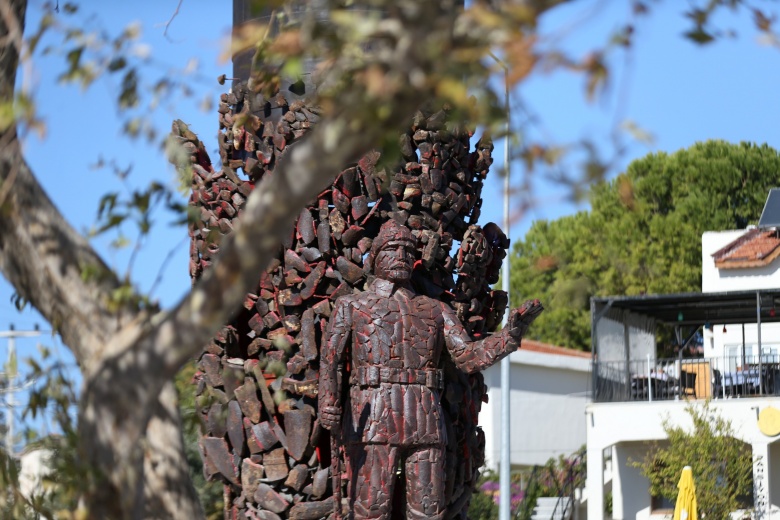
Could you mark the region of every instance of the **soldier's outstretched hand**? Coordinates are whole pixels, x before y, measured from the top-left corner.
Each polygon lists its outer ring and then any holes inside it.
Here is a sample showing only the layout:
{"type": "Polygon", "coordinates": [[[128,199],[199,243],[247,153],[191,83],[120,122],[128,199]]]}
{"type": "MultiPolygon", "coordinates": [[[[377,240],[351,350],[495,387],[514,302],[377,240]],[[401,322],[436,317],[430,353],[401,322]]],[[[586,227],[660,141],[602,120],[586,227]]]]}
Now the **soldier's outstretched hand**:
{"type": "Polygon", "coordinates": [[[321,409],[320,418],[320,422],[322,426],[331,431],[337,430],[341,422],[341,411],[340,407],[334,406],[326,406],[321,409]]]}
{"type": "Polygon", "coordinates": [[[524,335],[530,325],[541,313],[544,309],[541,303],[537,298],[533,300],[528,300],[522,304],[519,308],[511,309],[507,326],[509,334],[518,339],[524,335]]]}

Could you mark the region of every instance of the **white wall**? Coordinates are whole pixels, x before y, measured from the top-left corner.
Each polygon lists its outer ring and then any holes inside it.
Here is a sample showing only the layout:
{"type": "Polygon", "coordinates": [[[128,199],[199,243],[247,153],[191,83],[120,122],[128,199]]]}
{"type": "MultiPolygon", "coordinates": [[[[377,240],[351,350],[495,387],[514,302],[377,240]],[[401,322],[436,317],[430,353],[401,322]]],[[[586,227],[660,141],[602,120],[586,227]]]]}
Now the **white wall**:
{"type": "MultiPolygon", "coordinates": [[[[586,396],[590,376],[589,369],[590,359],[525,351],[520,350],[510,355],[511,371],[510,400],[511,425],[510,436],[510,457],[512,466],[526,466],[544,464],[549,458],[573,453],[584,445],[586,440],[585,423],[585,406],[589,400],[586,396]]],[[[486,467],[496,470],[500,457],[500,366],[496,365],[485,371],[485,382],[488,387],[489,403],[483,405],[478,422],[486,433],[486,467]]]]}
{"type": "Polygon", "coordinates": [[[769,447],[768,465],[770,472],[769,491],[774,503],[780,502],[780,443],[774,442],[769,447]]]}
{"type": "Polygon", "coordinates": [[[50,462],[53,452],[49,449],[37,448],[23,453],[20,458],[19,488],[22,495],[29,500],[35,497],[39,496],[45,492],[43,481],[52,471],[50,462]]]}
{"type": "MultiPolygon", "coordinates": [[[[729,359],[734,356],[742,356],[743,330],[741,324],[726,325],[727,332],[723,333],[723,325],[715,325],[712,331],[705,331],[704,340],[704,355],[708,358],[725,358],[720,363],[732,364],[736,362],[737,366],[741,366],[741,361],[729,359]]],[[[768,359],[777,362],[780,358],[780,323],[761,323],[761,349],[765,356],[774,356],[768,359]]],[[[744,328],[744,341],[747,363],[755,363],[758,355],[758,330],[755,323],[745,323],[744,328]]]]}
{"type": "Polygon", "coordinates": [[[753,290],[780,287],[780,259],[776,259],[767,266],[753,268],[731,269],[716,269],[712,254],[744,234],[747,230],[735,230],[737,231],[707,232],[702,235],[702,292],[719,292],[753,290]]]}
{"type": "Polygon", "coordinates": [[[632,491],[636,489],[648,489],[648,481],[641,473],[639,468],[632,467],[631,461],[643,461],[649,447],[647,443],[641,442],[634,442],[630,443],[623,443],[616,445],[613,451],[613,513],[611,517],[615,520],[632,519],[650,516],[651,500],[649,493],[637,493],[632,491]],[[624,493],[623,490],[630,490],[624,493]]]}

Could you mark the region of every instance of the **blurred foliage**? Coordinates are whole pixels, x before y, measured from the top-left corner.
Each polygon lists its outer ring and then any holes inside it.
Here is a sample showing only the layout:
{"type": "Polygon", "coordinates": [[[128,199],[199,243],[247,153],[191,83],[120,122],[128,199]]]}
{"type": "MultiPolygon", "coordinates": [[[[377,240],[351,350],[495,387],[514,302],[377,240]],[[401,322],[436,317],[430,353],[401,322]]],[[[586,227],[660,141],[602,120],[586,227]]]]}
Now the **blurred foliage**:
{"type": "MultiPolygon", "coordinates": [[[[692,429],[673,425],[668,417],[664,421],[663,426],[669,441],[653,444],[642,461],[631,461],[650,481],[650,492],[652,496],[661,496],[672,502],[676,501],[678,490],[677,486],[684,466],[691,466],[694,479],[699,515],[705,519],[726,520],[733,518],[730,513],[741,510],[749,510],[753,502],[753,463],[751,446],[734,437],[736,433],[730,421],[723,418],[706,403],[702,405],[688,404],[686,411],[692,422],[692,429]]],[[[747,511],[743,518],[752,517],[747,511]]]]}
{"type": "Polygon", "coordinates": [[[198,442],[202,434],[201,429],[201,423],[196,409],[195,396],[196,387],[193,383],[193,378],[196,372],[196,363],[192,362],[187,365],[177,374],[175,383],[179,400],[179,407],[182,419],[184,441],[187,461],[189,465],[192,480],[204,509],[207,520],[219,520],[224,516],[223,507],[223,485],[219,480],[207,481],[204,476],[202,460],[198,448],[198,442]]]}
{"type": "Polygon", "coordinates": [[[498,483],[498,475],[492,471],[488,470],[481,475],[477,485],[477,489],[473,494],[470,501],[468,509],[468,518],[471,520],[497,520],[499,512],[499,507],[494,494],[494,488],[497,489],[498,483]]]}
{"type": "Polygon", "coordinates": [[[590,297],[597,296],[697,292],[701,290],[701,237],[704,232],[745,228],[749,224],[757,223],[770,188],[777,186],[777,172],[780,168],[780,154],[769,146],[744,143],[735,145],[720,141],[708,141],[671,154],[655,153],[632,162],[625,172],[608,182],[595,183],[591,195],[591,209],[553,221],[536,221],[521,242],[515,244],[512,254],[511,275],[513,306],[530,296],[539,298],[547,308],[529,331],[533,339],[582,350],[590,347],[590,297]]]}
{"type": "MultiPolygon", "coordinates": [[[[443,31],[441,41],[419,51],[436,66],[429,73],[404,71],[387,53],[375,52],[381,42],[409,38],[401,27],[385,22],[379,14],[388,7],[382,0],[367,0],[355,11],[351,2],[324,2],[319,17],[304,13],[279,0],[250,1],[251,13],[271,13],[267,23],[248,23],[237,29],[224,57],[247,50],[254,53],[251,89],[271,97],[282,82],[299,79],[304,63],[316,63],[317,102],[326,117],[338,114],[346,106],[361,107],[361,118],[379,125],[391,115],[393,103],[412,80],[419,96],[435,96],[448,103],[450,109],[499,138],[504,132],[503,81],[487,81],[491,78],[506,79],[513,88],[532,74],[565,70],[582,76],[584,98],[592,103],[610,94],[610,70],[615,61],[633,48],[636,30],[653,6],[652,2],[633,1],[626,20],[605,37],[601,45],[577,55],[562,50],[560,27],[544,33],[538,28],[538,18],[562,2],[547,0],[519,3],[472,2],[451,28],[430,26],[443,31]],[[455,47],[447,46],[445,34],[453,29],[459,36],[455,47]]],[[[38,26],[27,30],[22,57],[22,74],[28,76],[35,57],[54,54],[63,58],[58,81],[88,89],[105,80],[114,94],[117,116],[124,121],[124,133],[131,139],[141,138],[177,153],[160,139],[149,115],[164,102],[194,96],[193,81],[204,81],[197,73],[197,59],[177,68],[158,62],[143,37],[143,26],[133,21],[117,34],[112,34],[79,2],[45,2],[38,26]]],[[[131,188],[127,182],[133,167],[118,167],[113,159],[100,156],[95,167],[110,167],[123,188],[106,193],[97,204],[96,221],[88,235],[116,234],[109,247],[131,251],[122,286],[107,304],[118,308],[129,303],[142,309],[152,306],[148,296],[139,294],[131,279],[134,259],[163,212],[172,212],[179,225],[192,218],[175,184],[152,180],[145,186],[131,188]]],[[[560,183],[571,200],[584,200],[590,186],[603,180],[624,148],[623,139],[648,140],[649,136],[633,122],[617,121],[613,156],[605,158],[589,138],[565,144],[534,138],[528,128],[540,123],[530,116],[511,130],[518,143],[514,159],[524,162],[527,177],[544,174],[560,183]],[[580,169],[562,167],[572,157],[582,158],[580,169]]],[[[718,12],[748,10],[765,43],[776,44],[774,13],[739,0],[692,1],[684,15],[691,23],[684,37],[700,45],[732,35],[718,12]]],[[[26,128],[45,133],[45,119],[37,113],[33,93],[22,80],[13,100],[0,104],[0,124],[18,123],[23,137],[26,128]]],[[[590,281],[584,276],[562,284],[556,295],[568,302],[567,295],[575,296],[570,304],[579,305],[590,281]]],[[[541,320],[564,324],[566,330],[581,329],[582,319],[567,314],[555,316],[552,307],[541,320]]],[[[397,150],[397,129],[389,128],[386,138],[376,145],[392,157],[397,150]]],[[[392,4],[392,15],[414,16],[415,2],[392,4]]],[[[524,182],[525,192],[518,196],[524,208],[535,203],[529,182],[524,182]]],[[[582,338],[563,336],[559,342],[580,348],[586,346],[582,338]]],[[[166,32],[180,8],[195,8],[186,4],[178,6],[165,27],[166,32]]],[[[237,125],[253,123],[250,117],[235,121],[237,125]]]]}
{"type": "Polygon", "coordinates": [[[579,450],[568,456],[561,455],[557,458],[552,457],[542,466],[535,467],[530,474],[526,476],[527,482],[523,499],[514,510],[514,518],[518,520],[530,520],[539,497],[571,497],[575,488],[584,488],[587,470],[586,461],[586,449],[583,445],[579,450]]]}
{"type": "MultiPolygon", "coordinates": [[[[535,466],[532,470],[513,473],[510,484],[512,517],[518,520],[531,520],[538,497],[555,497],[570,496],[575,488],[585,487],[586,471],[585,446],[582,446],[579,450],[568,456],[551,457],[543,466],[535,466]]],[[[468,515],[471,520],[497,520],[500,501],[500,493],[499,474],[488,469],[481,477],[469,506],[468,515]]]]}
{"type": "Polygon", "coordinates": [[[77,394],[70,376],[72,369],[52,359],[49,348],[39,346],[39,356],[25,360],[28,366],[21,377],[12,383],[18,393],[20,388],[25,388],[27,403],[21,414],[21,436],[14,439],[14,445],[25,444],[21,453],[9,454],[5,443],[0,451],[0,508],[0,517],[24,520],[53,519],[62,520],[81,520],[87,516],[80,498],[87,489],[98,484],[102,480],[98,474],[84,467],[78,454],[75,411],[77,402],[77,394]]]}
{"type": "MultiPolygon", "coordinates": [[[[410,76],[419,93],[439,97],[476,126],[480,125],[498,137],[504,133],[503,81],[487,81],[504,75],[513,88],[533,73],[565,70],[583,76],[583,96],[592,103],[609,94],[610,70],[619,53],[633,49],[636,30],[653,6],[653,2],[633,0],[626,20],[605,37],[601,45],[575,56],[561,49],[561,27],[544,33],[538,29],[538,18],[564,1],[541,0],[519,3],[473,1],[450,29],[433,24],[430,28],[459,34],[457,47],[449,48],[443,36],[440,44],[419,51],[438,65],[426,74],[419,69],[410,74],[391,60],[392,56],[374,51],[380,41],[408,38],[403,27],[385,23],[380,14],[389,8],[383,0],[365,0],[357,11],[352,2],[334,1],[321,3],[323,17],[304,14],[280,0],[259,0],[248,3],[252,13],[271,13],[268,23],[249,23],[236,30],[224,57],[245,51],[254,52],[251,88],[272,97],[283,80],[297,80],[305,63],[317,63],[318,100],[325,117],[338,113],[345,104],[362,107],[364,119],[376,124],[386,120],[392,112],[393,101],[408,85],[410,76]]],[[[30,76],[35,56],[60,55],[64,66],[57,77],[62,84],[76,84],[87,90],[100,81],[107,81],[115,97],[117,116],[124,121],[124,133],[131,139],[144,138],[163,147],[150,115],[164,102],[194,96],[193,81],[205,81],[197,72],[197,60],[175,67],[157,61],[149,45],[143,41],[143,26],[133,21],[117,34],[108,32],[86,6],[76,2],[45,2],[38,26],[27,30],[21,59],[23,76],[30,76]]],[[[525,128],[539,123],[532,116],[512,130],[519,137],[516,158],[523,161],[529,176],[540,170],[563,185],[573,200],[582,200],[590,184],[602,180],[615,161],[601,157],[594,143],[587,139],[570,143],[556,143],[527,136],[525,128]],[[581,169],[561,168],[566,156],[584,155],[581,169]]],[[[143,207],[142,200],[152,194],[167,201],[162,207],[175,213],[180,223],[186,222],[186,205],[173,186],[152,180],[147,188],[111,192],[101,199],[93,234],[118,231],[114,246],[120,248],[141,243],[152,228],[154,208],[143,207]],[[130,238],[122,230],[123,222],[135,221],[139,236],[130,238]],[[140,218],[129,218],[133,210],[140,218]]],[[[776,13],[741,0],[691,1],[683,15],[691,24],[683,37],[702,45],[734,34],[717,15],[723,11],[749,11],[764,43],[778,45],[775,33],[776,13]]],[[[26,81],[21,82],[13,100],[0,100],[0,128],[16,122],[23,137],[27,129],[45,133],[45,119],[37,113],[34,96],[26,81]]],[[[618,121],[614,154],[622,154],[624,137],[642,140],[649,138],[634,122],[618,121]]],[[[391,3],[391,15],[414,16],[415,2],[391,3]]],[[[391,127],[385,140],[377,145],[387,151],[395,151],[397,129],[391,127]]],[[[186,4],[178,6],[165,27],[166,34],[180,8],[195,8],[186,4]]],[[[132,169],[123,169],[124,175],[113,168],[122,182],[132,169]]]]}
{"type": "MultiPolygon", "coordinates": [[[[75,411],[77,404],[77,395],[69,376],[69,369],[58,362],[48,363],[50,351],[42,346],[39,357],[26,359],[28,366],[23,381],[17,382],[17,386],[32,386],[21,417],[24,428],[21,434],[24,451],[9,457],[4,444],[0,448],[0,510],[0,518],[11,518],[21,520],[81,520],[87,517],[87,513],[79,499],[90,486],[99,486],[102,480],[95,472],[84,467],[78,454],[75,411]],[[22,471],[23,459],[31,457],[33,471],[22,471]],[[38,466],[34,460],[39,454],[42,465],[38,466]],[[43,422],[48,423],[45,428],[40,427],[43,422]]],[[[204,508],[207,520],[219,520],[224,516],[222,482],[205,480],[203,473],[203,465],[198,449],[198,440],[200,436],[200,422],[195,407],[195,386],[191,383],[196,370],[194,362],[184,367],[177,376],[175,381],[179,400],[187,460],[192,480],[204,508]]]]}
{"type": "MultiPolygon", "coordinates": [[[[480,478],[477,485],[477,488],[472,496],[468,511],[469,518],[473,520],[480,518],[487,520],[494,520],[498,517],[501,500],[500,491],[500,477],[498,473],[488,469],[480,478]]],[[[525,495],[522,486],[522,473],[516,473],[511,475],[510,480],[510,511],[514,511],[522,504],[525,495]]]]}
{"type": "MultiPolygon", "coordinates": [[[[213,78],[207,79],[198,74],[198,61],[195,56],[187,63],[173,66],[159,61],[144,38],[142,24],[132,20],[117,33],[107,30],[91,4],[76,2],[46,2],[29,8],[42,10],[37,26],[25,28],[25,39],[21,41],[20,78],[13,100],[0,100],[0,129],[16,122],[22,139],[31,129],[44,136],[46,129],[46,114],[39,114],[34,97],[37,59],[53,56],[61,58],[62,68],[55,73],[60,85],[76,85],[87,91],[98,86],[109,88],[115,103],[114,117],[119,120],[124,136],[131,140],[144,140],[151,145],[175,153],[167,142],[167,128],[162,133],[152,120],[155,112],[194,96],[196,87],[208,92],[204,100],[210,100],[217,85],[213,78]],[[205,89],[199,83],[209,85],[205,89]]],[[[160,221],[185,226],[189,217],[186,196],[177,188],[182,184],[190,185],[178,179],[167,182],[159,176],[141,180],[131,178],[133,166],[118,166],[110,150],[98,150],[93,169],[111,171],[117,182],[117,188],[106,193],[98,200],[95,223],[85,234],[92,239],[110,234],[114,237],[107,245],[113,250],[130,250],[122,285],[106,303],[108,307],[119,308],[128,305],[154,311],[155,307],[148,295],[140,294],[131,278],[136,257],[152,232],[158,229],[160,221]]]]}

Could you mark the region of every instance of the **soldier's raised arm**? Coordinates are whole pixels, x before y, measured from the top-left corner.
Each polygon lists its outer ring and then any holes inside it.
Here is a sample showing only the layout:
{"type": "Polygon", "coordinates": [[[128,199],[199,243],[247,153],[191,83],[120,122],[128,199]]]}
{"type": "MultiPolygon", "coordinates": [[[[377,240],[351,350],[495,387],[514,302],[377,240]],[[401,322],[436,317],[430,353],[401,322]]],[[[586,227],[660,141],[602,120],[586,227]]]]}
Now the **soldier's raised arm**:
{"type": "Polygon", "coordinates": [[[521,339],[534,319],[542,312],[543,308],[539,300],[528,300],[519,308],[511,310],[507,325],[501,332],[478,341],[472,341],[470,337],[452,309],[447,304],[442,304],[444,324],[444,336],[446,345],[456,365],[467,373],[473,373],[484,370],[502,359],[507,355],[519,348],[521,339]]]}
{"type": "Polygon", "coordinates": [[[352,320],[349,298],[339,298],[336,302],[334,313],[329,322],[325,335],[325,341],[321,349],[318,404],[320,421],[323,427],[332,430],[339,427],[341,422],[342,406],[342,377],[345,363],[346,347],[351,336],[352,320]]]}

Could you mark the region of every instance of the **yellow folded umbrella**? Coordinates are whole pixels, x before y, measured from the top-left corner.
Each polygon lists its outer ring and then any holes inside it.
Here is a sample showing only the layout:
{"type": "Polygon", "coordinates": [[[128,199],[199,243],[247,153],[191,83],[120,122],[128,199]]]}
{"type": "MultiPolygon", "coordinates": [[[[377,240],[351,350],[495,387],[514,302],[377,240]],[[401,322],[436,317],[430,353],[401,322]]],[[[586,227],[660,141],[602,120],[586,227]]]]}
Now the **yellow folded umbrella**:
{"type": "Polygon", "coordinates": [[[678,495],[674,512],[673,520],[698,520],[697,507],[697,503],[695,493],[695,487],[691,467],[687,466],[683,468],[680,480],[678,484],[678,495]]]}

